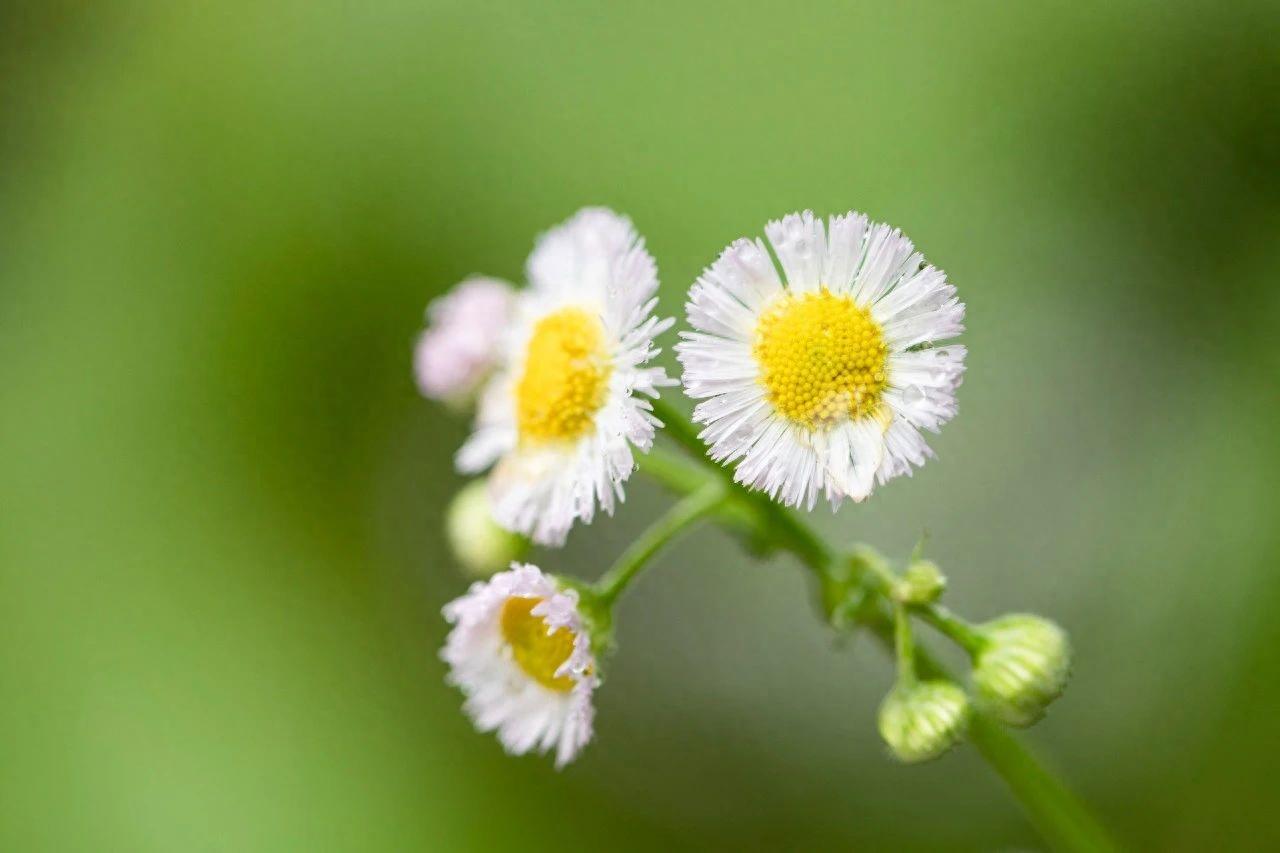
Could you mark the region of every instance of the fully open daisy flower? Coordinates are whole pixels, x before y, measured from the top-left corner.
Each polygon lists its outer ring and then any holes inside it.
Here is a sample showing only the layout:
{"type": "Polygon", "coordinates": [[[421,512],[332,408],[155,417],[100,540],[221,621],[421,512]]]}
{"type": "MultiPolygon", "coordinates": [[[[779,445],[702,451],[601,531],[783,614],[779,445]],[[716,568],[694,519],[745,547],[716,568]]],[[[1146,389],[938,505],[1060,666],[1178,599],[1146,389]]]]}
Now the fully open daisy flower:
{"type": "Polygon", "coordinates": [[[508,323],[515,300],[515,290],[509,283],[497,279],[475,276],[463,281],[447,294],[431,302],[427,310],[428,327],[419,337],[414,354],[414,371],[420,391],[427,397],[452,403],[462,403],[473,395],[496,366],[500,352],[497,342],[508,323]]]}
{"type": "Polygon", "coordinates": [[[571,761],[592,737],[593,708],[592,695],[598,682],[589,632],[579,611],[577,592],[560,589],[554,580],[532,565],[512,564],[512,569],[472,585],[468,593],[444,607],[444,616],[453,626],[440,656],[451,668],[449,680],[467,695],[464,708],[480,731],[495,731],[504,748],[512,754],[555,749],[557,767],[571,761]]]}
{"type": "Polygon", "coordinates": [[[728,246],[692,287],[687,311],[693,329],[677,347],[687,394],[702,401],[693,412],[714,460],[737,464],[735,479],[788,505],[812,508],[821,493],[836,508],[845,497],[863,501],[877,484],[911,471],[933,455],[919,430],[936,431],[957,412],[955,392],[963,376],[965,347],[936,345],[961,333],[964,310],[943,272],[927,264],[902,232],[853,212],[831,218],[827,228],[807,210],[769,223],[764,230],[782,268],[782,280],[762,240],[741,239],[728,246]]]}
{"type": "Polygon", "coordinates": [[[496,465],[489,478],[490,495],[498,522],[543,544],[561,545],[575,520],[590,521],[597,505],[610,514],[624,495],[622,485],[634,469],[632,446],[648,451],[659,423],[643,395],[656,398],[660,386],[674,384],[660,367],[644,367],[658,352],[652,339],[674,321],[655,319],[656,266],[628,219],[606,209],[586,208],[541,238],[527,264],[529,288],[521,294],[513,326],[506,340],[503,366],[483,392],[474,433],[456,457],[459,469],[472,473],[496,465]]]}

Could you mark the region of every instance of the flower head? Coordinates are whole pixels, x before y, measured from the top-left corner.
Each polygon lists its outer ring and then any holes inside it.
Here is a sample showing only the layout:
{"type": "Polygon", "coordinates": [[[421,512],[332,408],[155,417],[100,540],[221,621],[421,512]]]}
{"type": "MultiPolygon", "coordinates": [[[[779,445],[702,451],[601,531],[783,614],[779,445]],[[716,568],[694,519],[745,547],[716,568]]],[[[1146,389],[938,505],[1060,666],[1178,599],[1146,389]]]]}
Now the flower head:
{"type": "Polygon", "coordinates": [[[1070,676],[1071,651],[1066,633],[1052,621],[1030,614],[1009,614],[978,627],[984,644],[975,658],[971,679],[978,703],[1010,726],[1028,726],[1039,720],[1053,701],[1061,695],[1070,676]]]}
{"type": "Polygon", "coordinates": [[[958,345],[934,346],[961,333],[964,307],[941,271],[927,264],[901,232],[852,212],[831,218],[827,227],[808,211],[771,222],[764,229],[783,270],[781,278],[762,240],[741,239],[731,244],[694,284],[687,307],[691,331],[677,347],[687,394],[702,401],[693,412],[714,460],[737,464],[735,479],[789,505],[812,508],[821,493],[835,508],[845,497],[863,501],[877,484],[910,472],[932,455],[919,430],[936,431],[956,413],[955,391],[962,379],[965,348],[958,345]]]}
{"type": "Polygon", "coordinates": [[[487,494],[486,484],[482,481],[473,481],[463,488],[450,503],[445,520],[446,536],[453,554],[461,566],[474,576],[487,576],[508,566],[527,552],[530,543],[526,538],[505,529],[495,522],[487,494]]]}
{"type": "Polygon", "coordinates": [[[521,294],[500,369],[483,392],[474,433],[457,455],[458,468],[468,473],[495,466],[488,480],[495,516],[505,527],[526,534],[541,544],[561,545],[575,520],[591,521],[597,505],[609,514],[624,496],[622,485],[634,469],[632,446],[648,451],[659,423],[644,395],[656,398],[658,388],[671,383],[662,368],[645,366],[658,352],[652,340],[673,321],[655,319],[656,266],[627,218],[602,208],[587,208],[541,238],[528,262],[529,289],[521,294]]]}
{"type": "Polygon", "coordinates": [[[418,386],[423,395],[433,399],[454,403],[465,401],[476,391],[493,369],[500,354],[499,341],[514,304],[515,290],[506,282],[494,278],[472,277],[462,282],[446,295],[433,301],[427,308],[428,327],[419,338],[415,349],[414,366],[418,386]]]}
{"type": "Polygon", "coordinates": [[[512,754],[555,749],[557,767],[571,761],[592,737],[593,706],[591,697],[598,681],[588,628],[578,607],[578,596],[574,590],[562,590],[553,578],[531,565],[512,564],[512,569],[473,584],[468,593],[444,607],[444,617],[453,625],[440,656],[450,667],[449,681],[466,694],[464,708],[479,731],[495,731],[504,748],[512,754]]]}

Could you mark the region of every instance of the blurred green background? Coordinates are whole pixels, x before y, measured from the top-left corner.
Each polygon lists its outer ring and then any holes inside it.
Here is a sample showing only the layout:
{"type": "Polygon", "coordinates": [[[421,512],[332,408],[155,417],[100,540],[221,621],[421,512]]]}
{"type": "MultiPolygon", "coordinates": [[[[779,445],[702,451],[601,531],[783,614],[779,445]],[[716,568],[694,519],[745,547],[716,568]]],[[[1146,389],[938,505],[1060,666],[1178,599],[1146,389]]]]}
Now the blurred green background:
{"type": "MultiPolygon", "coordinates": [[[[959,417],[933,444],[941,458],[863,506],[815,516],[826,531],[904,556],[925,526],[959,609],[975,618],[1031,608],[1067,625],[1079,650],[1072,688],[1029,738],[1134,848],[1187,851],[1280,845],[1275,765],[1280,758],[1280,500],[1280,347],[1280,11],[1274,3],[583,3],[57,2],[0,4],[0,847],[7,850],[1036,849],[1040,842],[990,770],[967,748],[924,767],[900,768],[885,756],[873,723],[891,668],[869,642],[838,650],[813,617],[806,581],[787,559],[752,564],[721,534],[701,531],[664,555],[621,608],[620,654],[599,697],[598,737],[578,763],[558,774],[544,758],[511,759],[466,722],[435,654],[446,629],[438,609],[467,586],[441,544],[441,510],[460,483],[449,463],[467,425],[414,393],[409,351],[428,299],[473,271],[518,278],[535,234],[591,203],[631,214],[659,262],[664,312],[679,313],[686,287],[724,244],[793,209],[860,210],[904,228],[968,302],[970,365],[959,417]]],[[[662,506],[663,496],[636,480],[623,513],[574,532],[564,553],[538,556],[545,567],[593,577],[662,506]]]]}

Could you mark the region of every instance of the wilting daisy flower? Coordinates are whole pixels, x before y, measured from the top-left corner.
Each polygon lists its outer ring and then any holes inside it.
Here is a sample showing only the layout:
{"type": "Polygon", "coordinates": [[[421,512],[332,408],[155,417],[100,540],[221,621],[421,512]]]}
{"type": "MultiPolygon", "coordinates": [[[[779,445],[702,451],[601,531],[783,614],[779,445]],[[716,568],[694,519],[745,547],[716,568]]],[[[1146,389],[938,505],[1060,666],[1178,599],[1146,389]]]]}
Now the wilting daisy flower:
{"type": "Polygon", "coordinates": [[[507,283],[494,278],[472,277],[462,282],[446,295],[433,301],[427,308],[428,327],[419,338],[415,349],[414,366],[418,386],[425,397],[449,402],[463,402],[475,392],[492,371],[501,352],[498,342],[509,320],[514,303],[515,289],[507,283]]]}
{"type": "Polygon", "coordinates": [[[597,504],[609,514],[623,497],[622,485],[634,468],[632,446],[648,451],[659,422],[652,416],[650,403],[639,395],[657,396],[657,387],[672,384],[661,368],[643,366],[659,353],[652,340],[673,321],[655,319],[656,267],[628,219],[603,208],[587,208],[540,238],[526,268],[530,287],[521,294],[501,367],[482,395],[474,433],[459,452],[456,463],[463,472],[477,472],[497,462],[488,480],[495,517],[500,523],[543,544],[561,544],[575,520],[591,521],[597,504]]]}
{"type": "Polygon", "coordinates": [[[836,507],[846,496],[860,502],[870,494],[874,485],[911,471],[932,455],[919,430],[936,431],[956,413],[955,391],[962,379],[965,347],[936,345],[961,333],[964,309],[942,271],[927,265],[902,233],[852,212],[831,218],[827,228],[807,210],[769,223],[764,230],[782,267],[782,280],[762,241],[742,239],[731,244],[693,286],[687,308],[692,331],[677,347],[687,394],[702,401],[693,414],[715,460],[737,464],[735,479],[789,505],[812,507],[821,493],[836,507]]]}
{"type": "Polygon", "coordinates": [[[506,750],[514,754],[555,749],[557,767],[571,761],[591,738],[593,717],[592,694],[598,681],[588,630],[579,611],[577,592],[559,589],[555,581],[532,565],[513,564],[512,569],[472,585],[468,593],[444,607],[444,616],[453,626],[440,656],[452,668],[448,679],[467,695],[464,708],[480,731],[495,731],[506,750]]]}

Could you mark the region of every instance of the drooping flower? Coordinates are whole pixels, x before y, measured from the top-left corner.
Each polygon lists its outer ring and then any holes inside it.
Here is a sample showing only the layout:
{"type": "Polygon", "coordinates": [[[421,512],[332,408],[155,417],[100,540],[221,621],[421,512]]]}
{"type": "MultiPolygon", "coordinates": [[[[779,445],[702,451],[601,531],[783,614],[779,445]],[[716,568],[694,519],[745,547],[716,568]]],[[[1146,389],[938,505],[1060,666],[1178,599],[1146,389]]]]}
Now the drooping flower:
{"type": "Polygon", "coordinates": [[[628,219],[603,208],[587,208],[541,237],[527,264],[529,288],[521,293],[501,368],[482,393],[475,431],[456,457],[460,471],[477,472],[494,465],[488,481],[496,520],[542,544],[561,545],[575,520],[591,521],[597,506],[609,514],[624,496],[623,485],[634,469],[632,446],[648,452],[659,423],[643,395],[656,398],[660,386],[672,384],[662,368],[644,366],[659,353],[652,340],[674,321],[655,319],[657,268],[628,219]]]}
{"type": "Polygon", "coordinates": [[[463,281],[447,294],[431,302],[426,311],[428,327],[419,337],[414,354],[414,369],[419,390],[426,397],[454,404],[464,403],[476,392],[495,367],[501,352],[500,344],[501,336],[509,321],[516,291],[508,282],[486,277],[472,277],[463,281]]]}
{"type": "Polygon", "coordinates": [[[560,588],[554,579],[532,565],[512,564],[512,569],[473,584],[468,593],[444,607],[444,617],[453,625],[440,656],[450,667],[449,681],[465,693],[464,708],[479,731],[495,731],[504,748],[511,754],[555,750],[557,767],[571,761],[592,737],[593,715],[592,695],[598,681],[589,630],[579,609],[577,592],[560,588]]]}
{"type": "Polygon", "coordinates": [[[686,309],[693,332],[685,332],[677,348],[687,394],[701,401],[693,412],[714,460],[737,464],[735,479],[788,505],[812,508],[821,494],[836,508],[844,498],[864,500],[876,484],[910,472],[933,455],[920,430],[936,431],[956,413],[955,391],[963,378],[965,347],[939,344],[961,333],[964,310],[943,272],[927,264],[903,233],[854,212],[832,217],[827,228],[807,210],[769,223],[764,230],[782,267],[781,278],[762,240],[741,239],[729,245],[693,286],[686,309]]]}

